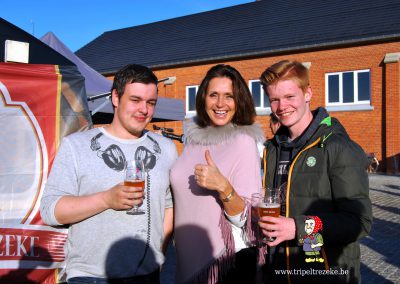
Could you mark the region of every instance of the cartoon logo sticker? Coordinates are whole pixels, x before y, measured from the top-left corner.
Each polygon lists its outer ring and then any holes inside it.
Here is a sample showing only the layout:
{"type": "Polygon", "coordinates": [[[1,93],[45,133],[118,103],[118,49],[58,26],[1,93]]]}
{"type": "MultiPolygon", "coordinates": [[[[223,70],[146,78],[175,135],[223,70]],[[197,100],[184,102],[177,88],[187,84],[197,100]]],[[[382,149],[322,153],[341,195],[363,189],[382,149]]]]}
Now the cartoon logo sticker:
{"type": "Polygon", "coordinates": [[[320,263],[324,262],[324,258],[322,257],[320,252],[323,245],[323,238],[321,234],[323,228],[323,224],[319,217],[315,216],[308,216],[305,221],[305,231],[307,235],[299,241],[303,244],[303,250],[305,253],[306,259],[305,257],[305,262],[309,263],[310,262],[320,262],[320,263]]]}
{"type": "Polygon", "coordinates": [[[308,157],[306,162],[307,166],[312,167],[314,167],[316,164],[316,158],[312,156],[311,156],[309,157],[308,157]]]}

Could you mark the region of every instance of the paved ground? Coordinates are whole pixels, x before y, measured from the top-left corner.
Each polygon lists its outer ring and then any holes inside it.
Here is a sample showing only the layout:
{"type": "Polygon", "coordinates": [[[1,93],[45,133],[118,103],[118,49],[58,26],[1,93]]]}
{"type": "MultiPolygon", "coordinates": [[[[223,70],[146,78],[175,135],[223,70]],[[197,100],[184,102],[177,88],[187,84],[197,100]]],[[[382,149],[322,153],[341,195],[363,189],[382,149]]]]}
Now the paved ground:
{"type": "Polygon", "coordinates": [[[400,176],[388,176],[374,174],[370,176],[370,196],[373,208],[374,223],[370,235],[361,241],[361,267],[362,283],[369,283],[373,284],[384,283],[400,283],[400,248],[399,244],[400,232],[400,176]]]}
{"type": "MultiPolygon", "coordinates": [[[[400,176],[395,176],[376,174],[370,174],[370,196],[373,208],[374,223],[370,235],[361,241],[361,268],[362,284],[400,283],[400,181],[400,176]]],[[[175,255],[172,247],[168,250],[167,259],[161,277],[161,284],[174,284],[175,262],[175,255]]]]}

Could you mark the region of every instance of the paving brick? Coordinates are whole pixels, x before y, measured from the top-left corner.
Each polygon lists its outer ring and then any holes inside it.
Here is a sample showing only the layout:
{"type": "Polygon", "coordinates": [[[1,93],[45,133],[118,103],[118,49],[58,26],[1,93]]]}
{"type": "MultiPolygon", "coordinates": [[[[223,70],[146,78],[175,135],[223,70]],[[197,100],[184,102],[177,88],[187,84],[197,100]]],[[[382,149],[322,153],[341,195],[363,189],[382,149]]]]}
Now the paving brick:
{"type": "Polygon", "coordinates": [[[398,238],[400,234],[400,176],[396,176],[372,174],[370,176],[370,196],[373,207],[373,211],[374,221],[372,229],[369,236],[361,240],[361,267],[362,283],[369,283],[373,284],[386,283],[400,283],[400,268],[398,238]]]}

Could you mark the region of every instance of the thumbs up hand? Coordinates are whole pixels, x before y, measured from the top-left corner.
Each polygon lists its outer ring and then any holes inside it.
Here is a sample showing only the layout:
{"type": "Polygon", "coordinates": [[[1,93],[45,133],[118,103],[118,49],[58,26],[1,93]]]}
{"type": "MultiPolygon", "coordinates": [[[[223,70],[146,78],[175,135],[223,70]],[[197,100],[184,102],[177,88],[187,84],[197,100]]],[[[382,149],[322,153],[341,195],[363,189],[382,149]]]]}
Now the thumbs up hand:
{"type": "Polygon", "coordinates": [[[211,155],[208,149],[207,151],[206,149],[205,154],[205,158],[208,165],[212,167],[217,167],[213,160],[212,159],[211,155]]]}
{"type": "Polygon", "coordinates": [[[197,184],[202,187],[210,190],[214,190],[220,192],[224,192],[228,182],[226,178],[221,174],[217,166],[213,160],[209,151],[210,150],[206,150],[205,155],[206,165],[202,164],[197,164],[194,171],[195,179],[197,184]]]}

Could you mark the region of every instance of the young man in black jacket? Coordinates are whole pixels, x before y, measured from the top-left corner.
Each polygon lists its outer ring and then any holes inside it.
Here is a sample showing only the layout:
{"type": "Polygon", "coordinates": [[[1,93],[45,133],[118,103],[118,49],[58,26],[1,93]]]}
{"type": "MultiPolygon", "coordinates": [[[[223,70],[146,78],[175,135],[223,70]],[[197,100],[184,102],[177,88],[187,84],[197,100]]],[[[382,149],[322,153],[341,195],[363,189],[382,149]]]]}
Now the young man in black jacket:
{"type": "Polygon", "coordinates": [[[273,237],[274,241],[268,243],[269,255],[266,267],[268,283],[360,283],[360,254],[359,239],[367,235],[371,229],[372,215],[369,193],[368,177],[365,169],[366,161],[365,153],[359,145],[352,141],[339,121],[329,115],[323,107],[310,111],[310,103],[312,92],[309,82],[308,69],[298,62],[285,60],[272,65],[263,72],[260,79],[270,101],[272,111],[282,125],[272,140],[266,144],[264,155],[265,164],[263,183],[265,187],[281,188],[281,214],[280,218],[262,217],[259,224],[266,237],[273,237]]]}

